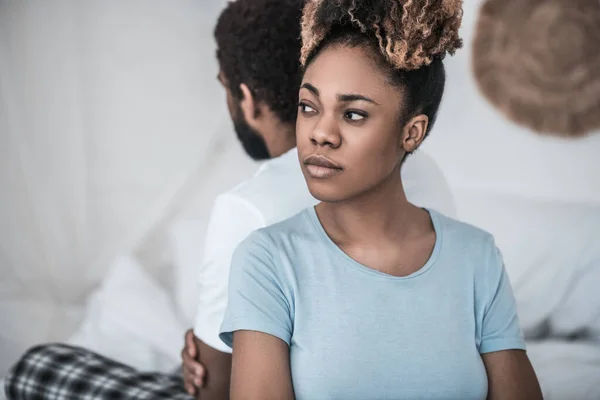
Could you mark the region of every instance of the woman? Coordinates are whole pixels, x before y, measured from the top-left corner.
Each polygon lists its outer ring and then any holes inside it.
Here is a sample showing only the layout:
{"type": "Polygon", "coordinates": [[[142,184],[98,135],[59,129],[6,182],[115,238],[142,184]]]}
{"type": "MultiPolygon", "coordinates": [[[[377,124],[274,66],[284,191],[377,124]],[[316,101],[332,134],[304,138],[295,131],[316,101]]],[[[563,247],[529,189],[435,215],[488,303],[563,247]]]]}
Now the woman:
{"type": "Polygon", "coordinates": [[[228,309],[222,327],[222,340],[233,348],[231,399],[521,399],[541,399],[539,384],[524,350],[513,296],[500,255],[490,234],[407,202],[400,176],[402,161],[419,146],[432,128],[443,93],[445,78],[442,58],[462,45],[457,33],[462,12],[460,0],[364,0],[310,0],[304,9],[302,62],[306,70],[299,94],[297,139],[300,162],[311,194],[322,203],[286,221],[253,233],[237,250],[232,261],[228,309]]]}

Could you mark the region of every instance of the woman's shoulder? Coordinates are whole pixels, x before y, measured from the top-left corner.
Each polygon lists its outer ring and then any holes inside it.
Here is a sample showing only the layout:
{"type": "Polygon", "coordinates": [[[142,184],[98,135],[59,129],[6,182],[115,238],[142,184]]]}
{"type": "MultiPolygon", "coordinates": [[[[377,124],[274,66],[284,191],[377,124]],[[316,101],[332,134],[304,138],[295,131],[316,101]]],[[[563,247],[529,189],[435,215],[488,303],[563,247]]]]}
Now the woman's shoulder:
{"type": "Polygon", "coordinates": [[[314,235],[314,228],[312,225],[310,213],[312,209],[308,208],[287,219],[259,229],[251,233],[238,247],[238,251],[250,251],[259,249],[263,251],[272,252],[286,246],[286,244],[297,242],[297,239],[314,235]]]}
{"type": "Polygon", "coordinates": [[[433,219],[437,219],[437,222],[443,230],[444,235],[457,240],[477,243],[480,244],[488,244],[494,241],[493,235],[489,232],[480,227],[474,225],[468,222],[453,218],[433,210],[429,210],[433,219]]]}
{"type": "Polygon", "coordinates": [[[442,251],[446,260],[451,261],[455,265],[460,265],[463,272],[472,274],[476,281],[484,281],[493,280],[502,274],[504,268],[502,255],[497,246],[494,236],[485,230],[469,223],[445,216],[436,212],[431,218],[437,218],[437,223],[442,229],[443,234],[442,245],[442,251]]]}
{"type": "Polygon", "coordinates": [[[295,275],[289,273],[289,268],[296,269],[296,263],[290,263],[280,262],[284,259],[297,259],[298,255],[305,255],[310,253],[310,246],[313,242],[314,234],[310,234],[310,216],[306,214],[310,211],[305,211],[278,223],[254,231],[238,245],[232,256],[230,274],[230,283],[242,285],[250,277],[257,282],[268,282],[282,288],[289,288],[289,281],[295,275]]]}
{"type": "Polygon", "coordinates": [[[440,231],[443,243],[444,252],[447,254],[453,254],[457,257],[466,257],[472,261],[482,261],[482,259],[487,258],[497,250],[495,238],[491,233],[470,223],[449,217],[435,211],[430,212],[435,223],[439,226],[435,229],[440,231]]]}
{"type": "Polygon", "coordinates": [[[273,242],[278,242],[280,239],[301,234],[304,235],[308,233],[312,233],[313,229],[311,219],[311,213],[312,207],[309,207],[290,217],[257,230],[254,234],[262,237],[273,242]]]}

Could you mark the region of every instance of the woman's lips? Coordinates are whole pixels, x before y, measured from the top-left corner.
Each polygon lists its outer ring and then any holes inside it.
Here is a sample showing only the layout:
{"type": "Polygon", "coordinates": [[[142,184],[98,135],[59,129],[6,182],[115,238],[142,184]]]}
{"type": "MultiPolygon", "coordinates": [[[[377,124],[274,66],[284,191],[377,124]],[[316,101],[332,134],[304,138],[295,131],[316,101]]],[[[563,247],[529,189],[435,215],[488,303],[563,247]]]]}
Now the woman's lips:
{"type": "Polygon", "coordinates": [[[306,169],[310,176],[317,179],[326,179],[336,175],[342,172],[343,170],[339,168],[333,168],[307,164],[306,169]]]}
{"type": "Polygon", "coordinates": [[[310,155],[304,159],[304,163],[307,171],[310,176],[317,179],[327,179],[340,173],[344,170],[335,162],[322,155],[310,155]]]}

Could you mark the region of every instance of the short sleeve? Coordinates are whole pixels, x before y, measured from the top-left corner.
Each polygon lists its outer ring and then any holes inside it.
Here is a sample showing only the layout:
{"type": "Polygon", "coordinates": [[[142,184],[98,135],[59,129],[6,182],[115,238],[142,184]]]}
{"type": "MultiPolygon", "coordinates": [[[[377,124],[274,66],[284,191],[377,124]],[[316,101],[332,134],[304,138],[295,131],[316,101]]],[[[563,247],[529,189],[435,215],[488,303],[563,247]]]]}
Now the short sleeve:
{"type": "Polygon", "coordinates": [[[221,329],[220,338],[227,346],[232,347],[233,333],[240,330],[248,330],[262,332],[277,337],[290,345],[292,333],[292,320],[290,312],[289,299],[287,299],[274,260],[274,256],[269,243],[258,231],[248,237],[234,252],[232,259],[228,294],[229,296],[228,303],[221,329]]]}
{"type": "Polygon", "coordinates": [[[483,303],[483,316],[481,324],[481,339],[479,350],[481,354],[504,350],[516,349],[525,350],[525,343],[519,323],[515,298],[506,272],[500,251],[493,244],[485,276],[481,281],[485,283],[483,292],[481,294],[483,303]]]}

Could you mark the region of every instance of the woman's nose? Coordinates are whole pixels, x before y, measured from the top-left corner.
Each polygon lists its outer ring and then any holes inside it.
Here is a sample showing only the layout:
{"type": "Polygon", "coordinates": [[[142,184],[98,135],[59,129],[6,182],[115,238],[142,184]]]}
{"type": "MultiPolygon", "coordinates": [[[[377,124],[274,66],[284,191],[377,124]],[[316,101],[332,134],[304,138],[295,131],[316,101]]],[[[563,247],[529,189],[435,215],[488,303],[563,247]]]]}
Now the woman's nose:
{"type": "Polygon", "coordinates": [[[338,125],[334,118],[323,116],[319,121],[314,128],[312,132],[311,138],[311,142],[315,145],[322,146],[328,146],[334,148],[340,147],[341,141],[341,136],[339,130],[338,125]]]}

